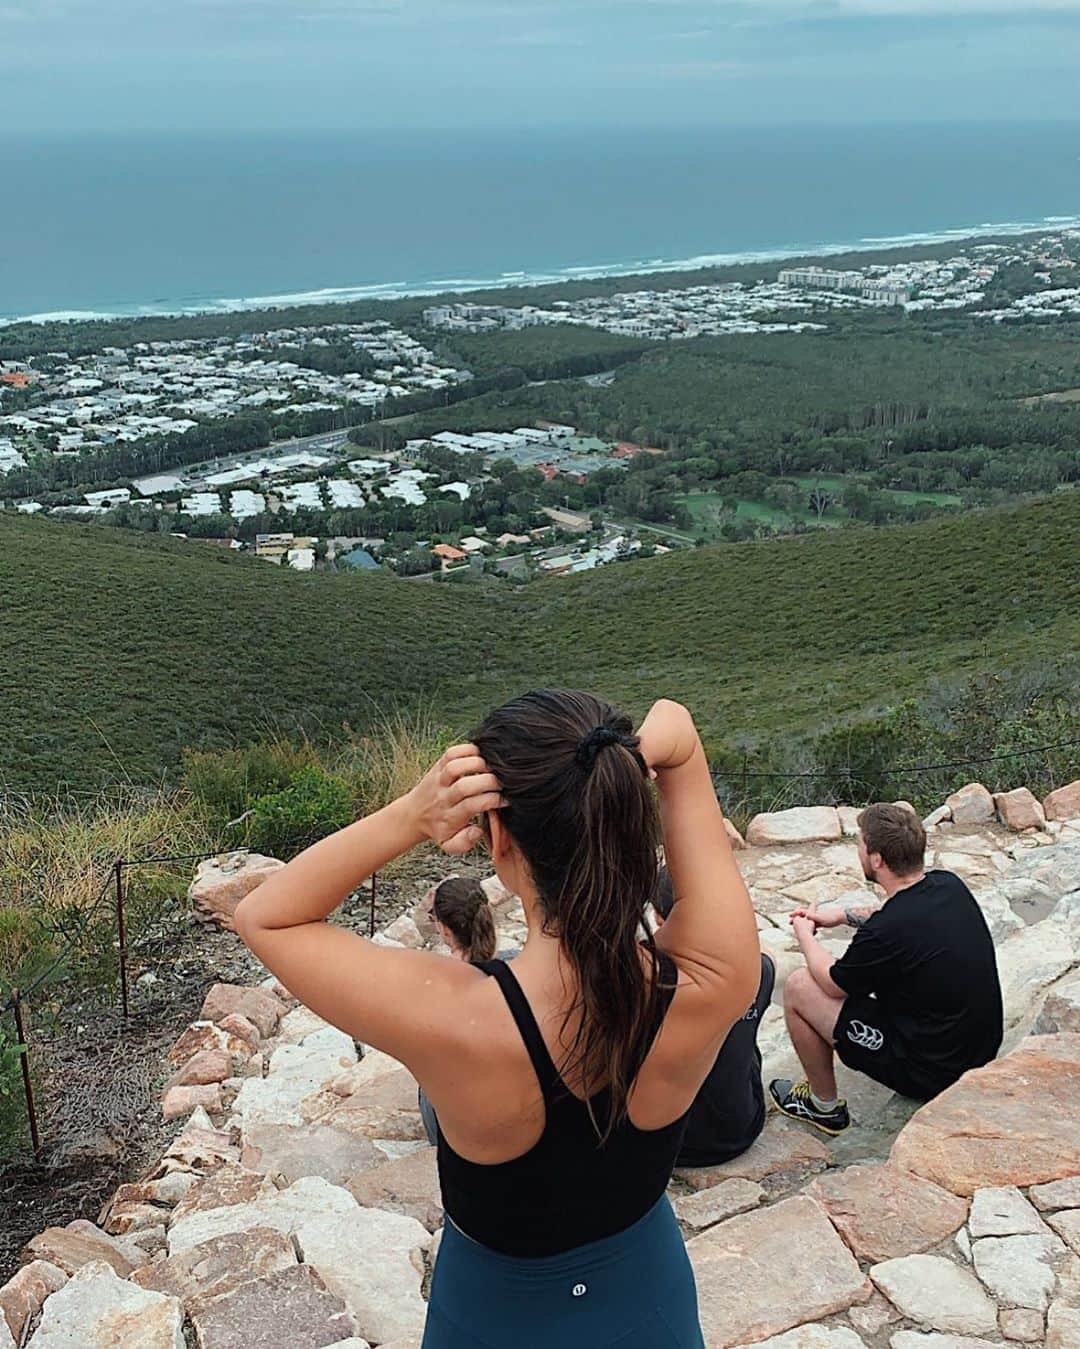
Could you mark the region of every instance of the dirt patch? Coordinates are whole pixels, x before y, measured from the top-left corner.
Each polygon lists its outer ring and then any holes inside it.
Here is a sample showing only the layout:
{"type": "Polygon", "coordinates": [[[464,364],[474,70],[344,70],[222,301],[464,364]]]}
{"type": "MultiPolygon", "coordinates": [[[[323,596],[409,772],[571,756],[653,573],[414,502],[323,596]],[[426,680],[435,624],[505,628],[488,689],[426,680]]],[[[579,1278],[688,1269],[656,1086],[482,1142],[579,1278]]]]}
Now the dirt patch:
{"type": "MultiPolygon", "coordinates": [[[[0,1168],[0,1284],[11,1277],[25,1241],[47,1226],[84,1218],[94,1221],[117,1185],[136,1179],[154,1163],[183,1124],[161,1120],[160,1090],[167,1073],[166,1053],[186,1025],[196,1018],[208,988],[215,982],[256,983],[265,973],[235,935],[195,923],[186,908],[178,905],[162,915],[129,964],[130,1015],[125,1022],[116,998],[107,1004],[91,994],[75,999],[66,989],[49,1019],[29,1008],[27,1035],[36,1083],[35,1095],[42,1147],[39,1157],[17,1159],[0,1168]]],[[[452,874],[490,875],[484,858],[451,859],[432,849],[422,849],[395,863],[376,879],[376,930],[416,903],[430,885],[452,874]]],[[[367,936],[371,914],[370,888],[366,886],[347,900],[335,920],[367,936]]]]}

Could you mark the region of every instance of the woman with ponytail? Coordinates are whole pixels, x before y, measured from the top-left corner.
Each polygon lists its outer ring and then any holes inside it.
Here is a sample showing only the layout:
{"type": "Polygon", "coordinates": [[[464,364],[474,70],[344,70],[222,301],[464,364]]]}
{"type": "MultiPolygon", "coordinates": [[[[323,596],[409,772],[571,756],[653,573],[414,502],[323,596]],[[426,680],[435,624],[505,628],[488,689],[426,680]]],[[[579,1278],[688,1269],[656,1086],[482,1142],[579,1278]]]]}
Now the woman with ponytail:
{"type": "Polygon", "coordinates": [[[469,744],[454,747],[406,796],[305,851],[240,903],[234,921],[245,942],[295,995],[324,1018],[407,1064],[439,1113],[438,1159],[446,1221],[431,1287],[424,1349],[605,1349],[703,1349],[692,1272],[665,1192],[691,1105],[729,1030],[754,996],[761,971],[755,919],[729,844],[702,745],[688,710],[666,699],[655,704],[636,733],[629,718],[590,694],[542,689],[489,713],[469,744]],[[370,874],[425,839],[458,856],[484,843],[505,886],[522,898],[528,925],[527,943],[512,964],[450,960],[428,952],[382,948],[325,921],[334,908],[370,874]],[[662,839],[675,897],[672,913],[654,940],[644,916],[657,882],[657,847],[662,839]]]}
{"type": "Polygon", "coordinates": [[[496,932],[490,904],[484,891],[477,881],[462,877],[450,877],[435,887],[432,903],[431,912],[443,940],[455,957],[468,962],[479,963],[493,958],[496,951],[496,932]]]}

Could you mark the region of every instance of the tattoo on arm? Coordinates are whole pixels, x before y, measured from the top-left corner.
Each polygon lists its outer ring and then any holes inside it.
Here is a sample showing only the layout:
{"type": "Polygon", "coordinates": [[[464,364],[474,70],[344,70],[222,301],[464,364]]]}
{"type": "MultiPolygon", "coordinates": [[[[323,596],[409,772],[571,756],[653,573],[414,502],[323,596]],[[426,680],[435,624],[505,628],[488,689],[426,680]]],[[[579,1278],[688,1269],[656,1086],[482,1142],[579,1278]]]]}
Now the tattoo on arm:
{"type": "Polygon", "coordinates": [[[864,914],[852,909],[845,909],[845,920],[852,928],[862,928],[868,921],[870,915],[864,914]]]}

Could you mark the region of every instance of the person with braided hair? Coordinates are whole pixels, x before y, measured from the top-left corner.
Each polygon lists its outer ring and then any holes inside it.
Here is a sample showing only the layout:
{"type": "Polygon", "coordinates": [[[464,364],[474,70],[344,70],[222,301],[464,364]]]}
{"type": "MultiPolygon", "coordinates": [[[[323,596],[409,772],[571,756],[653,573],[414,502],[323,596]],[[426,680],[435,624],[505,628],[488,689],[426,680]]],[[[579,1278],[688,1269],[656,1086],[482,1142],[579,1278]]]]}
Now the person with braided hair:
{"type": "Polygon", "coordinates": [[[734,859],[699,735],[689,710],[667,699],[656,702],[636,731],[629,717],[590,693],[545,689],[519,696],[488,714],[468,743],[452,747],[409,793],[303,852],[239,903],[234,920],[242,939],[291,992],[323,1018],[407,1065],[438,1111],[438,1164],[446,1222],[432,1279],[423,1349],[606,1349],[703,1349],[692,1269],[666,1191],[691,1106],[728,1033],[756,996],[761,974],[760,951],[750,898],[734,859]],[[513,962],[453,960],[429,951],[382,947],[326,921],[334,909],[373,872],[426,840],[457,856],[483,845],[506,889],[520,896],[529,930],[524,948],[513,962]],[[645,919],[655,890],[661,839],[674,888],[671,914],[655,937],[645,919]]]}

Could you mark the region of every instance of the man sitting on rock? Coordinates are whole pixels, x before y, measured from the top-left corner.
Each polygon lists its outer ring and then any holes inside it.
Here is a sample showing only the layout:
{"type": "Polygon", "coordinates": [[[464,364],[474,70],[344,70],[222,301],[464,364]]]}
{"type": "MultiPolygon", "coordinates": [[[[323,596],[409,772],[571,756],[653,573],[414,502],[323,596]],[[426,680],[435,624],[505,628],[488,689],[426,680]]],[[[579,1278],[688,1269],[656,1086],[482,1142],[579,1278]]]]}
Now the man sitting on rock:
{"type": "Polygon", "coordinates": [[[807,1077],[796,1085],[782,1078],[771,1082],[770,1092],[780,1111],[834,1136],[851,1123],[846,1103],[838,1098],[833,1057],[902,1095],[925,1101],[954,1083],[966,1071],[992,1061],[1000,1046],[1003,1027],[1002,999],[992,939],[980,907],[962,880],[951,872],[924,869],[926,833],[916,814],[903,805],[872,804],[859,815],[858,853],[865,877],[883,888],[887,898],[877,910],[799,909],[791,921],[807,966],[792,973],[784,988],[784,1008],[791,1039],[807,1077]],[[816,930],[848,922],[858,930],[842,958],[836,960],[815,937],[816,930]]]}
{"type": "MultiPolygon", "coordinates": [[[[771,956],[761,953],[761,981],[754,1001],[742,1018],[732,1027],[690,1110],[683,1144],[677,1159],[679,1167],[702,1167],[720,1164],[744,1153],[761,1133],[766,1115],[761,1069],[763,1061],[756,1042],[761,1019],[770,1002],[777,972],[771,956]]],[[[662,867],[653,905],[659,927],[671,913],[674,902],[673,887],[666,867],[662,867]]]]}

